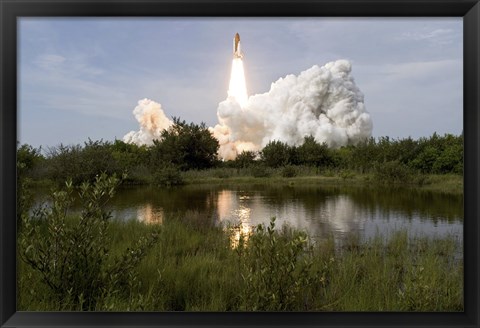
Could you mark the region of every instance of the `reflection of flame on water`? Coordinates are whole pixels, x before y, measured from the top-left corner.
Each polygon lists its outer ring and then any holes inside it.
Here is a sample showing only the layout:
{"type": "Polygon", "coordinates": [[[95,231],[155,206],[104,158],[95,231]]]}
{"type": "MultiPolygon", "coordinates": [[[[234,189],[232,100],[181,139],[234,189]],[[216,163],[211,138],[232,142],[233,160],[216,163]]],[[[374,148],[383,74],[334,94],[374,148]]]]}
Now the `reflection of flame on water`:
{"type": "Polygon", "coordinates": [[[251,209],[243,206],[234,212],[240,219],[240,224],[233,226],[230,236],[231,244],[231,248],[235,248],[239,246],[241,240],[246,243],[252,231],[252,227],[250,225],[250,221],[251,209]]]}
{"type": "Polygon", "coordinates": [[[246,242],[250,236],[252,232],[252,227],[247,223],[243,222],[238,225],[236,225],[230,228],[231,229],[230,234],[230,243],[232,248],[236,248],[240,245],[240,241],[242,241],[242,243],[246,242]]]}
{"type": "Polygon", "coordinates": [[[137,214],[138,220],[143,222],[147,224],[162,224],[164,219],[164,215],[163,210],[154,210],[152,205],[148,203],[143,207],[137,210],[137,214]]]}
{"type": "MultiPolygon", "coordinates": [[[[252,231],[251,222],[251,208],[237,203],[236,195],[229,190],[223,190],[218,193],[217,204],[217,208],[219,219],[222,221],[230,221],[232,224],[232,217],[236,219],[234,224],[228,225],[225,228],[230,237],[231,247],[234,248],[238,247],[241,240],[244,242],[248,239],[252,231]],[[234,206],[238,206],[239,207],[233,211],[234,206]]],[[[240,196],[240,200],[248,200],[249,196],[240,196]]]]}
{"type": "Polygon", "coordinates": [[[233,195],[231,191],[227,190],[223,190],[218,193],[217,206],[218,215],[220,219],[222,219],[228,216],[231,210],[233,199],[233,195]]]}

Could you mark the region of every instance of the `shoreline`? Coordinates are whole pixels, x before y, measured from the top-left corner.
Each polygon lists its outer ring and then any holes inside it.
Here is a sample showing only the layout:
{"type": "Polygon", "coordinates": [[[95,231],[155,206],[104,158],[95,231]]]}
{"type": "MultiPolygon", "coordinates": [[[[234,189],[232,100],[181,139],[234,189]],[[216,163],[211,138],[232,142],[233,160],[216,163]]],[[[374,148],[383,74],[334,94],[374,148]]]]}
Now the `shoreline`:
{"type": "Polygon", "coordinates": [[[363,187],[369,187],[376,188],[380,187],[413,189],[436,192],[451,194],[463,194],[463,177],[458,175],[427,175],[423,177],[425,181],[420,186],[418,183],[406,184],[402,183],[394,184],[384,184],[373,181],[370,175],[365,174],[349,178],[344,178],[337,176],[332,177],[319,175],[311,176],[300,176],[288,178],[278,176],[257,178],[250,176],[242,176],[221,178],[219,177],[205,177],[185,178],[185,185],[206,184],[218,184],[241,185],[247,184],[268,185],[305,186],[314,186],[363,187]]]}
{"type": "MultiPolygon", "coordinates": [[[[453,174],[443,175],[421,175],[422,183],[414,182],[410,184],[400,183],[381,183],[374,181],[372,175],[368,174],[357,174],[347,178],[339,176],[311,175],[304,175],[292,177],[273,176],[267,177],[254,177],[250,175],[234,176],[222,177],[214,176],[215,172],[209,171],[191,173],[188,171],[183,173],[184,186],[212,184],[213,185],[271,185],[297,187],[302,186],[320,187],[324,186],[329,187],[358,187],[379,188],[383,187],[392,188],[410,189],[443,193],[448,194],[459,195],[464,193],[464,180],[463,176],[453,174]]],[[[54,181],[43,179],[45,180],[30,180],[30,186],[36,188],[48,188],[55,187],[54,181]]],[[[152,185],[146,178],[144,182],[136,183],[126,183],[121,187],[140,187],[152,185]]]]}

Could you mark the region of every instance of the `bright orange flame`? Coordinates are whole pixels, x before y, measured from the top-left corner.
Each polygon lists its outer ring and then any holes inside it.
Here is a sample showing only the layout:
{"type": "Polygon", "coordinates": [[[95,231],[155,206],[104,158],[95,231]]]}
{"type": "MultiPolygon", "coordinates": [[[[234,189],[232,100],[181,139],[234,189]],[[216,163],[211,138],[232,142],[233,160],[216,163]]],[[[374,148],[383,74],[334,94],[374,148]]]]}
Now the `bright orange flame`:
{"type": "Polygon", "coordinates": [[[232,67],[231,76],[228,93],[228,96],[234,97],[241,107],[243,107],[246,105],[248,98],[244,71],[243,62],[241,58],[234,58],[232,63],[232,67]]]}

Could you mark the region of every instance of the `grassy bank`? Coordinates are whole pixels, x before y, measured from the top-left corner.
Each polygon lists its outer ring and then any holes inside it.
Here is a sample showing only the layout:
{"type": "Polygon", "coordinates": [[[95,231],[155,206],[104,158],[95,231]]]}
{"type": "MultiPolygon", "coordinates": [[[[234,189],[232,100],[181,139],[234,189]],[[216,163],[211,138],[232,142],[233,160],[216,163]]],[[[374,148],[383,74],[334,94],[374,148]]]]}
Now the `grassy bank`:
{"type": "MultiPolygon", "coordinates": [[[[378,186],[378,182],[373,180],[372,174],[355,174],[349,173],[331,174],[325,175],[312,173],[309,175],[300,175],[292,177],[284,177],[279,174],[266,177],[255,177],[249,174],[238,173],[237,169],[212,169],[203,171],[188,171],[181,174],[183,181],[186,185],[201,184],[232,185],[286,185],[293,186],[297,185],[302,186],[308,185],[315,186],[378,186]]],[[[397,186],[450,194],[463,194],[463,176],[452,174],[447,174],[443,175],[423,175],[421,184],[416,183],[402,184],[385,184],[389,186],[397,186]]],[[[31,180],[31,187],[51,189],[57,186],[52,180],[31,180]]],[[[136,185],[147,185],[151,183],[146,176],[142,183],[136,183],[136,185]]]]}
{"type": "MultiPolygon", "coordinates": [[[[405,231],[397,232],[387,239],[381,236],[362,242],[352,237],[339,247],[331,238],[312,245],[301,232],[286,229],[257,228],[248,236],[239,234],[239,227],[222,228],[208,223],[206,219],[192,213],[192,217],[166,219],[162,225],[147,225],[133,220],[126,222],[112,221],[108,226],[106,239],[110,250],[105,267],[113,265],[117,256],[123,257],[127,248],[132,249],[141,237],[153,233],[158,235],[156,242],[148,249],[136,268],[130,272],[121,289],[113,290],[96,303],[95,310],[120,311],[247,311],[277,310],[294,311],[463,311],[463,261],[456,258],[456,242],[453,238],[435,239],[424,237],[409,239],[405,231]]],[[[18,309],[31,311],[46,310],[76,310],[80,308],[79,301],[57,295],[44,283],[39,272],[19,260],[18,309]]]]}
{"type": "Polygon", "coordinates": [[[285,185],[289,185],[352,186],[375,186],[382,185],[406,187],[445,193],[459,194],[463,194],[463,176],[455,174],[446,174],[438,175],[432,174],[416,175],[403,182],[399,182],[383,181],[378,179],[372,174],[362,174],[351,171],[318,170],[312,167],[305,167],[299,166],[293,168],[294,172],[293,176],[285,176],[285,169],[264,169],[263,175],[255,176],[251,169],[241,169],[227,168],[213,169],[198,171],[193,170],[182,173],[182,179],[187,184],[231,184],[235,185],[248,184],[255,184],[266,185],[270,184],[285,185]]]}

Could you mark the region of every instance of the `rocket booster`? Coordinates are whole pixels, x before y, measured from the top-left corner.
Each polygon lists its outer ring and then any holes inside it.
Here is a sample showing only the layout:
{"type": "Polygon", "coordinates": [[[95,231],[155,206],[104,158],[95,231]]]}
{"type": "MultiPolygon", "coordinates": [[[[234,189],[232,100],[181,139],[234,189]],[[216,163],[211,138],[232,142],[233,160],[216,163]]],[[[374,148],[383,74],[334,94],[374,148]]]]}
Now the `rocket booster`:
{"type": "Polygon", "coordinates": [[[243,54],[241,51],[240,37],[238,33],[236,33],[234,38],[233,41],[233,57],[236,58],[243,58],[243,54]]]}

